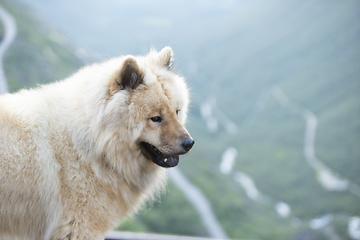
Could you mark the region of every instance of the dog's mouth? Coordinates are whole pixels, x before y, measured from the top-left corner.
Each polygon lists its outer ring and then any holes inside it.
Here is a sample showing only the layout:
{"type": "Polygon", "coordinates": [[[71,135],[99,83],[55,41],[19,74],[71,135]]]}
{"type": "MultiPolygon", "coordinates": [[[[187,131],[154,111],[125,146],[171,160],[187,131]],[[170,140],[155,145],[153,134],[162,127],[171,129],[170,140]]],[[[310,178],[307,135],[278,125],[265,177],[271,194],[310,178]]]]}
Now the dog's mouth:
{"type": "Polygon", "coordinates": [[[170,155],[165,154],[161,152],[154,146],[146,142],[140,142],[139,146],[142,152],[146,157],[150,159],[156,164],[162,167],[168,168],[177,166],[179,162],[179,156],[177,155],[172,156],[170,155]]]}

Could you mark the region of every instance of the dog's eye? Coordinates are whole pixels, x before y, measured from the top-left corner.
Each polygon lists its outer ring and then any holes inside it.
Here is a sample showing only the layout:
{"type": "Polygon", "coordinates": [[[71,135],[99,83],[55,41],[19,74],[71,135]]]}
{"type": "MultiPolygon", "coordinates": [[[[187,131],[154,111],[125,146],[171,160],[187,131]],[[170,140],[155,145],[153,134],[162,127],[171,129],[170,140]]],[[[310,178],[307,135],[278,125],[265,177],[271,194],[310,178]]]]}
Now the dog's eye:
{"type": "Polygon", "coordinates": [[[180,111],[178,108],[176,111],[176,115],[178,115],[180,111]]]}
{"type": "Polygon", "coordinates": [[[154,122],[162,122],[163,118],[159,116],[157,116],[149,118],[154,122]]]}

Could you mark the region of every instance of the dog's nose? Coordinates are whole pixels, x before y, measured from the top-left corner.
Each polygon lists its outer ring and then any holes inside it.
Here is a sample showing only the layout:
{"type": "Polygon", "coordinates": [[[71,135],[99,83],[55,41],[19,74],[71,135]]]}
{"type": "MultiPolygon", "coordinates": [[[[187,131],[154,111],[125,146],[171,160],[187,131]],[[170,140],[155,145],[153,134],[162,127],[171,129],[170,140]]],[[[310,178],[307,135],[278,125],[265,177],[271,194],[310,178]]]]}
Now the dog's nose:
{"type": "Polygon", "coordinates": [[[191,149],[195,142],[194,141],[192,138],[187,138],[182,144],[183,148],[187,151],[189,151],[191,149]]]}

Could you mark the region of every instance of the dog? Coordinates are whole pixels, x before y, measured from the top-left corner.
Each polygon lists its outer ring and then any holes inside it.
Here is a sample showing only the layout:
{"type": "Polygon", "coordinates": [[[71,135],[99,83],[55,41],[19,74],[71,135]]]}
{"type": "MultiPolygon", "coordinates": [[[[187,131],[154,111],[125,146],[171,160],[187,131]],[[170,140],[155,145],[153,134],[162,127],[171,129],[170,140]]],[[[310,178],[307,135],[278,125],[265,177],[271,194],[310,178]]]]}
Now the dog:
{"type": "Polygon", "coordinates": [[[122,56],[84,67],[67,79],[29,90],[22,90],[16,93],[0,96],[0,239],[73,239],[103,239],[105,232],[116,226],[123,217],[135,212],[143,202],[163,187],[167,168],[175,167],[179,162],[179,155],[185,154],[192,148],[194,141],[184,126],[189,102],[189,93],[185,80],[172,68],[173,52],[170,47],[165,47],[159,52],[152,50],[145,56],[122,56]]]}

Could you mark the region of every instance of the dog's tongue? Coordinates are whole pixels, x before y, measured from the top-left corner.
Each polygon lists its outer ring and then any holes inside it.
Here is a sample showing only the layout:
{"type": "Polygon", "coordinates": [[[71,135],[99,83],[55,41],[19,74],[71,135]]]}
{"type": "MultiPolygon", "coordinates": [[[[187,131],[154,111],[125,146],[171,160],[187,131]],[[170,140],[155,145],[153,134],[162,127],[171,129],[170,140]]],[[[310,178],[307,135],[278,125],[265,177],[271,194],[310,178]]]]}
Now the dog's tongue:
{"type": "Polygon", "coordinates": [[[173,156],[165,155],[166,156],[162,155],[164,156],[152,159],[153,161],[153,162],[162,167],[169,168],[177,166],[179,162],[179,156],[177,155],[173,156]]]}
{"type": "Polygon", "coordinates": [[[175,156],[170,156],[164,159],[164,164],[165,162],[166,167],[174,167],[178,165],[179,161],[179,156],[177,155],[175,156]]]}

